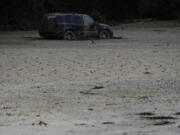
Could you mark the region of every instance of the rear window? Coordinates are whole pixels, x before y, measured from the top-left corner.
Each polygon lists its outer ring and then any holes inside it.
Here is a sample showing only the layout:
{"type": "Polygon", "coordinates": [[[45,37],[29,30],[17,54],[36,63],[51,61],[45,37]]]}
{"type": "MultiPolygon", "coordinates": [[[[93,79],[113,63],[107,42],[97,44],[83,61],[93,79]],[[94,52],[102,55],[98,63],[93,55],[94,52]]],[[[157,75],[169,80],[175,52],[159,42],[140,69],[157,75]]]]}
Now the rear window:
{"type": "Polygon", "coordinates": [[[72,23],[72,15],[64,15],[64,22],[67,23],[72,23]]]}
{"type": "Polygon", "coordinates": [[[74,15],[72,18],[73,23],[79,24],[83,24],[83,17],[79,15],[74,15]]]}
{"type": "Polygon", "coordinates": [[[60,14],[60,16],[57,16],[55,20],[56,23],[63,23],[63,18],[60,14]]]}

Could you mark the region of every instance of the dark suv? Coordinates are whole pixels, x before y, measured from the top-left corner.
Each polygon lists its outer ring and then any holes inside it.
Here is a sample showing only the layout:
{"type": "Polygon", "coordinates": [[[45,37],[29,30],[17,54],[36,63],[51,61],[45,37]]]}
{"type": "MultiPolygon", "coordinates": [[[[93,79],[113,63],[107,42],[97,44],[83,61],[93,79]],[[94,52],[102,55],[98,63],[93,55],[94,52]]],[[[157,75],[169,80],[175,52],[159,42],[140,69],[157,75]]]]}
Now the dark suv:
{"type": "Polygon", "coordinates": [[[67,40],[70,40],[82,38],[93,38],[108,39],[113,37],[113,32],[110,26],[105,24],[101,24],[94,21],[90,16],[83,14],[69,14],[51,13],[53,14],[49,14],[45,15],[42,21],[39,29],[39,33],[41,37],[46,38],[59,38],[67,40]]]}

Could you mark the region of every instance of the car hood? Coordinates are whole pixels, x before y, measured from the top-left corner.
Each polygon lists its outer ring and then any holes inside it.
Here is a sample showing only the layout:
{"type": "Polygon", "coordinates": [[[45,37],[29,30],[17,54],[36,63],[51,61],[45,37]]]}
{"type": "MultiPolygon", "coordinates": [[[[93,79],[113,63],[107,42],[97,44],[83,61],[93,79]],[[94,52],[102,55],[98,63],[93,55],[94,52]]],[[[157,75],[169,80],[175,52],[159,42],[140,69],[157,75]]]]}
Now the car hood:
{"type": "Polygon", "coordinates": [[[111,27],[109,25],[100,23],[99,26],[102,28],[106,28],[110,29],[111,27]]]}

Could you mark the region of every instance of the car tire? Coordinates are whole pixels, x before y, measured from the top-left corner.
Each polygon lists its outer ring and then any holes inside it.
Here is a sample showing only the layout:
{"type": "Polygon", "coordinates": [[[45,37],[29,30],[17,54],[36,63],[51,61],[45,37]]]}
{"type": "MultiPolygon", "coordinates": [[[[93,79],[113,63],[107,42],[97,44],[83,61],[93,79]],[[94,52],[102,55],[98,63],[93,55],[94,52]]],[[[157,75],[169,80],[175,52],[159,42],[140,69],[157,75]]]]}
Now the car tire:
{"type": "Polygon", "coordinates": [[[64,32],[64,40],[75,40],[76,38],[76,37],[75,33],[71,30],[68,30],[64,32]]]}
{"type": "Polygon", "coordinates": [[[101,39],[110,39],[112,37],[110,32],[107,30],[101,30],[98,35],[98,38],[101,39]]]}

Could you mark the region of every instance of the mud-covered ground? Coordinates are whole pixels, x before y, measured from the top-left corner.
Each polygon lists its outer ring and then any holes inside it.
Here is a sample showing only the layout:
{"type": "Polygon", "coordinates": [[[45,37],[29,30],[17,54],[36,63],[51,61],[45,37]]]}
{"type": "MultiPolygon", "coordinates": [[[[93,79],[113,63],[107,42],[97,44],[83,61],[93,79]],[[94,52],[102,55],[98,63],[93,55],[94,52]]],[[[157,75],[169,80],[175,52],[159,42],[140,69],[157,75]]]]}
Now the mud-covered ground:
{"type": "Polygon", "coordinates": [[[131,24],[124,24],[114,28],[115,36],[123,37],[122,39],[96,40],[93,42],[90,40],[72,41],[54,40],[46,40],[39,38],[37,31],[13,32],[0,32],[0,134],[3,135],[88,135],[179,135],[180,131],[180,26],[179,22],[175,21],[169,22],[143,22],[131,24]]]}

